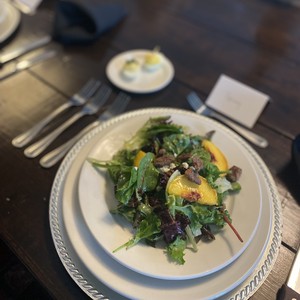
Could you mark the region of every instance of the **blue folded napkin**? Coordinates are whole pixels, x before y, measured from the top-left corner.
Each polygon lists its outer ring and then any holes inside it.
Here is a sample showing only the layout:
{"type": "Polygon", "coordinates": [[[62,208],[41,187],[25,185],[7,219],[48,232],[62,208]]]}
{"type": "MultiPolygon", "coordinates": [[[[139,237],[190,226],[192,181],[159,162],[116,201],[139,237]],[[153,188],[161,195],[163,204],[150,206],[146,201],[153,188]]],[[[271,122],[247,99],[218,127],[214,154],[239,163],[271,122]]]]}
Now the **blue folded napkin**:
{"type": "Polygon", "coordinates": [[[55,14],[53,32],[53,38],[57,41],[64,44],[84,44],[93,42],[99,38],[99,36],[113,27],[125,17],[126,13],[125,9],[121,5],[95,0],[62,0],[57,3],[55,14]]]}

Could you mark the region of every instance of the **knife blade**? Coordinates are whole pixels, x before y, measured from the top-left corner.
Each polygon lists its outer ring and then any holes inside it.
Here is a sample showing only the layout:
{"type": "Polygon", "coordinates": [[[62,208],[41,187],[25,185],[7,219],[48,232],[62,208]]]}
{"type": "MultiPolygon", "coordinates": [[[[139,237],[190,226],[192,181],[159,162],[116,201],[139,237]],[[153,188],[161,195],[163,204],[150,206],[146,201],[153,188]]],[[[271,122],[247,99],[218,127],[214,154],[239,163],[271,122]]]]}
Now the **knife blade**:
{"type": "Polygon", "coordinates": [[[15,64],[14,68],[7,71],[0,75],[0,80],[4,79],[20,71],[28,68],[34,65],[46,60],[55,56],[56,52],[55,50],[44,50],[43,52],[36,55],[27,59],[21,61],[15,64]]]}
{"type": "Polygon", "coordinates": [[[278,295],[278,300],[300,300],[300,250],[298,249],[297,253],[295,258],[290,272],[287,281],[281,288],[278,295]]]}
{"type": "Polygon", "coordinates": [[[50,42],[51,40],[51,36],[47,35],[46,36],[40,37],[33,41],[31,41],[27,44],[23,45],[19,47],[14,50],[0,56],[0,67],[4,64],[12,60],[17,58],[22,55],[33,50],[43,46],[50,42]]]}

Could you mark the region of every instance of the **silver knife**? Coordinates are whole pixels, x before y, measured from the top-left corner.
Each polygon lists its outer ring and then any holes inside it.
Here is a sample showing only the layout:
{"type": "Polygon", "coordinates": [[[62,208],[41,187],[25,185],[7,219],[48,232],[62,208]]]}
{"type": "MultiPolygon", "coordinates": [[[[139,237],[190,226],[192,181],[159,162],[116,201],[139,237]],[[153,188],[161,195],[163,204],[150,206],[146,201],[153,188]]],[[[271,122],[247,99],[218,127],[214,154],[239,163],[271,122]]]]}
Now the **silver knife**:
{"type": "Polygon", "coordinates": [[[50,42],[51,40],[51,36],[47,35],[46,36],[40,37],[33,41],[31,41],[27,44],[21,46],[7,53],[0,56],[0,67],[4,64],[26,53],[43,46],[50,42]]]}
{"type": "Polygon", "coordinates": [[[14,68],[9,70],[6,72],[0,72],[0,80],[4,79],[20,71],[28,68],[36,64],[46,60],[55,56],[56,52],[55,50],[44,50],[43,52],[36,55],[32,57],[21,61],[15,64],[14,68]]]}
{"type": "Polygon", "coordinates": [[[278,300],[300,300],[300,252],[299,248],[298,251],[294,260],[287,282],[283,285],[278,294],[278,300]]]}

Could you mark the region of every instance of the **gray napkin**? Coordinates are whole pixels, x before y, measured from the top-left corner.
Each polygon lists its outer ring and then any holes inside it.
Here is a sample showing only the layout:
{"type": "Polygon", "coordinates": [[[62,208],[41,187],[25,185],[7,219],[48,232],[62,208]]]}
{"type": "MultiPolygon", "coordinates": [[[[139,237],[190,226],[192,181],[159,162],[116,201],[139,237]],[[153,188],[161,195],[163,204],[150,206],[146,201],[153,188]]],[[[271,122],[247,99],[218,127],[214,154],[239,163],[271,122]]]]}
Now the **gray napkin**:
{"type": "Polygon", "coordinates": [[[126,13],[125,9],[121,5],[117,4],[109,3],[97,0],[62,0],[57,3],[53,31],[53,38],[63,44],[82,44],[91,43],[98,39],[100,35],[104,33],[116,25],[125,17],[126,13]]]}

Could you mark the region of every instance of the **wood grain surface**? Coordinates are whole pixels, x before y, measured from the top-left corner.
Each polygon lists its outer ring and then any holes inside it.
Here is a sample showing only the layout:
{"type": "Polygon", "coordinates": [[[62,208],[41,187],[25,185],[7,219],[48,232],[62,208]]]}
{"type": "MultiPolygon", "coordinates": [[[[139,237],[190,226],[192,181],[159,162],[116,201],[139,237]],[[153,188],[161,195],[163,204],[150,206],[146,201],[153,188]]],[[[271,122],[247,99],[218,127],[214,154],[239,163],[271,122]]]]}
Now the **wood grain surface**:
{"type": "MultiPolygon", "coordinates": [[[[59,165],[44,170],[39,164],[39,157],[35,159],[24,158],[23,150],[12,147],[11,139],[46,116],[70,97],[92,76],[111,86],[115,96],[118,91],[108,80],[105,74],[105,68],[110,59],[120,52],[135,49],[151,49],[158,44],[175,66],[175,78],[165,89],[152,94],[131,94],[132,99],[126,111],[148,107],[174,107],[191,110],[185,96],[193,89],[205,100],[221,74],[230,76],[269,95],[271,99],[252,131],[268,138],[269,148],[263,149],[253,146],[269,168],[279,192],[283,216],[282,243],[275,266],[263,284],[250,299],[276,299],[277,291],[286,280],[293,260],[300,243],[300,179],[291,157],[292,140],[300,133],[300,55],[300,9],[269,0],[229,0],[224,2],[215,0],[200,1],[194,0],[154,0],[150,1],[124,0],[121,3],[129,13],[124,20],[114,28],[100,37],[95,43],[88,45],[66,46],[53,42],[45,48],[56,48],[59,54],[51,59],[0,82],[0,176],[1,180],[0,199],[0,238],[30,271],[35,278],[54,299],[88,299],[67,273],[56,252],[50,231],[48,210],[51,187],[59,165]]],[[[52,32],[55,1],[44,0],[34,16],[23,15],[20,28],[7,45],[2,45],[1,53],[31,40],[34,36],[52,32]]],[[[89,116],[70,128],[50,146],[49,150],[55,148],[93,120],[96,116],[89,116]]],[[[77,109],[72,107],[67,113],[61,116],[44,129],[43,136],[71,116],[77,109]]]]}

